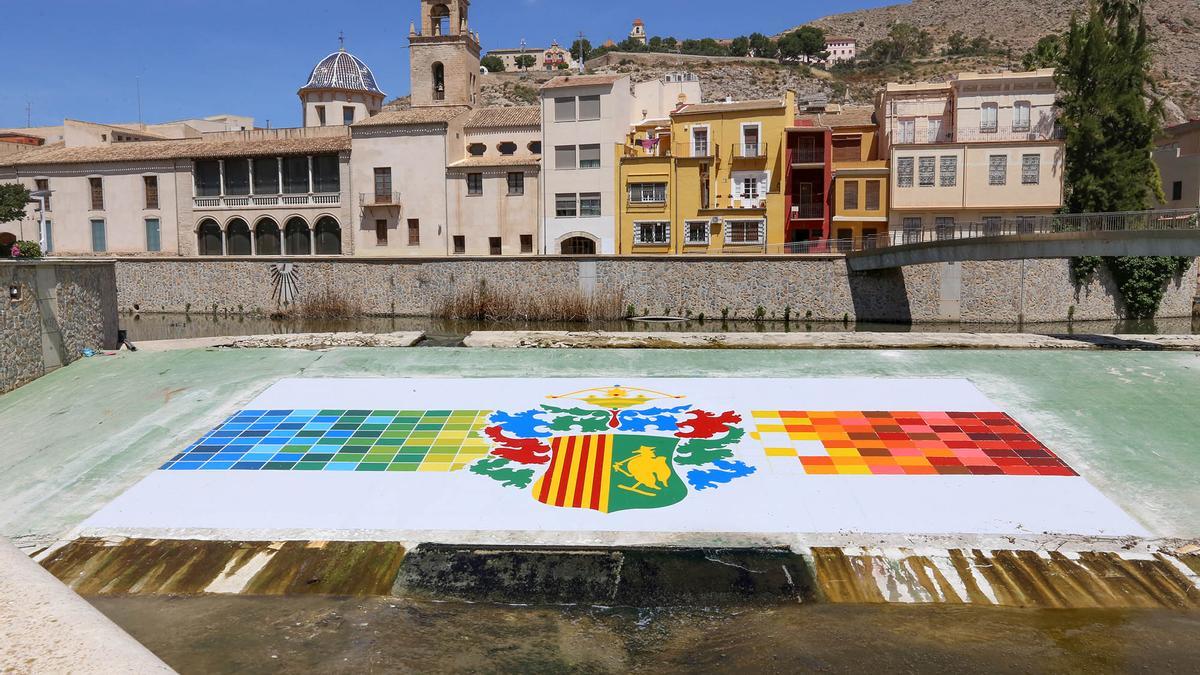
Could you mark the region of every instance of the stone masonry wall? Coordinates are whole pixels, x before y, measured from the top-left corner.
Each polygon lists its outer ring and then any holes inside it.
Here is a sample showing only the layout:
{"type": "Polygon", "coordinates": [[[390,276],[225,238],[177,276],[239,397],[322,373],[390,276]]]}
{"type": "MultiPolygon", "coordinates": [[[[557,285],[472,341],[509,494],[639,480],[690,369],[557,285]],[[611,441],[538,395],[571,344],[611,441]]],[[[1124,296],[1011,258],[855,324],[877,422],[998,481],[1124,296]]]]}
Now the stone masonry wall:
{"type": "MultiPolygon", "coordinates": [[[[484,283],[492,291],[520,295],[583,292],[616,294],[637,313],[705,315],[709,317],[755,318],[761,306],[763,318],[781,318],[788,309],[794,319],[993,323],[1025,321],[1110,320],[1121,318],[1110,280],[1105,274],[1078,291],[1072,286],[1067,260],[1008,261],[926,265],[869,273],[849,273],[841,257],[689,259],[600,258],[596,259],[548,258],[497,259],[489,258],[359,260],[318,258],[296,261],[293,268],[299,303],[329,291],[356,302],[367,315],[419,316],[432,314],[445,299],[484,283]]],[[[268,314],[278,309],[270,261],[241,259],[128,259],[117,261],[118,305],[122,311],[161,312],[217,312],[268,314]]],[[[1194,269],[1170,285],[1160,317],[1189,317],[1197,287],[1194,269]]]]}
{"type": "Polygon", "coordinates": [[[0,301],[0,343],[5,347],[0,352],[0,394],[9,391],[79,358],[84,348],[109,349],[117,346],[117,288],[114,264],[110,261],[42,261],[38,262],[7,262],[0,264],[0,284],[5,295],[0,301]],[[10,300],[10,290],[15,286],[19,293],[19,300],[10,300]]]}

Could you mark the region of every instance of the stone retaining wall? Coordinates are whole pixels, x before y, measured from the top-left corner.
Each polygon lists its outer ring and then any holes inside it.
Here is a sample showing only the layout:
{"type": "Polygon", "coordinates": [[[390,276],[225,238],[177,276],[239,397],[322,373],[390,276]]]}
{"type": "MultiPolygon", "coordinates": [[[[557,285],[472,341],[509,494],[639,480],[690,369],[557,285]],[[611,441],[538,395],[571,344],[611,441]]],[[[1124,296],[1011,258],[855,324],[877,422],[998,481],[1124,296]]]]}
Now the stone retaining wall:
{"type": "Polygon", "coordinates": [[[51,261],[0,263],[0,282],[4,295],[0,300],[0,342],[4,347],[0,352],[0,393],[6,392],[80,358],[83,348],[110,349],[117,345],[117,293],[115,267],[112,261],[51,261]],[[13,287],[17,290],[18,299],[10,299],[13,287]]]}
{"type": "MultiPolygon", "coordinates": [[[[1102,273],[1086,287],[1075,290],[1066,260],[999,261],[925,265],[868,273],[849,273],[842,257],[658,258],[478,258],[355,260],[340,258],[311,258],[292,261],[297,302],[329,291],[351,300],[371,315],[423,316],[433,313],[448,298],[484,284],[494,292],[530,296],[581,291],[612,295],[639,313],[741,318],[781,318],[787,310],[793,319],[992,323],[1119,319],[1121,313],[1114,298],[1112,280],[1102,273]]],[[[260,259],[122,259],[117,262],[118,303],[121,311],[268,314],[280,308],[271,262],[260,259]]],[[[1171,282],[1159,316],[1189,317],[1196,292],[1196,269],[1171,282]]]]}

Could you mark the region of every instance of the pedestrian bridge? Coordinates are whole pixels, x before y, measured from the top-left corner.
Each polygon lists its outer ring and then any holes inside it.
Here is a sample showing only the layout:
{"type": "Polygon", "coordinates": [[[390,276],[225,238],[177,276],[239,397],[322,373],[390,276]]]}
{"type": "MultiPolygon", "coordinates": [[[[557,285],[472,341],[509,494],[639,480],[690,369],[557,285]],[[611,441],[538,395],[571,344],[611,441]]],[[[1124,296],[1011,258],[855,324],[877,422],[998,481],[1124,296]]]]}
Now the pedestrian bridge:
{"type": "Polygon", "coordinates": [[[1070,214],[953,225],[936,228],[899,230],[877,239],[852,241],[840,240],[829,242],[829,252],[846,252],[848,268],[855,272],[878,270],[933,263],[1098,256],[1173,256],[1200,257],[1200,212],[1192,209],[1115,213],[1070,214]]]}

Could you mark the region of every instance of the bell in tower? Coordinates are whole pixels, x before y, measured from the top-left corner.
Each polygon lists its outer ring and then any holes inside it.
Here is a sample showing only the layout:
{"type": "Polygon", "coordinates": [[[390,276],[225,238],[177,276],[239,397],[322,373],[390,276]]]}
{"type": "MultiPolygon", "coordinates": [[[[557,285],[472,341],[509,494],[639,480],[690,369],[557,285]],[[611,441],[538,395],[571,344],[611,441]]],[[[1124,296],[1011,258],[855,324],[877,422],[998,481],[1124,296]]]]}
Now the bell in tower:
{"type": "Polygon", "coordinates": [[[468,17],[470,0],[421,0],[420,32],[410,31],[410,75],[412,88],[411,99],[413,107],[449,105],[476,105],[481,52],[478,37],[469,30],[468,17]]]}

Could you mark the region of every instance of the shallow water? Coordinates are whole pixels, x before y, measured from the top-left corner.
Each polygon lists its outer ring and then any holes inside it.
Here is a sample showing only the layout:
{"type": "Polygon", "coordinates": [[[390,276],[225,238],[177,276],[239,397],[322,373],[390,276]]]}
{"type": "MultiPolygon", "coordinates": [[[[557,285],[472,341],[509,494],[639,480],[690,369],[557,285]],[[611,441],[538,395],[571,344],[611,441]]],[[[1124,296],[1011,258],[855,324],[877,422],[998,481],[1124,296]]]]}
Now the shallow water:
{"type": "Polygon", "coordinates": [[[750,672],[931,672],[1108,672],[1142,670],[1153,672],[1198,672],[1200,664],[1200,614],[1162,611],[1043,611],[937,606],[821,605],[738,606],[658,609],[579,607],[530,607],[386,598],[346,599],[315,597],[257,598],[210,596],[174,599],[152,598],[91,599],[94,604],[181,673],[222,672],[657,672],[661,671],[750,672]]]}
{"type": "Polygon", "coordinates": [[[120,325],[127,330],[132,341],[267,334],[286,334],[312,332],[356,332],[379,333],[401,331],[424,331],[427,335],[426,345],[452,346],[474,330],[594,330],[654,332],[905,332],[1036,333],[1165,334],[1200,334],[1200,319],[1162,319],[1152,322],[1086,322],[1025,324],[963,324],[955,323],[909,324],[863,322],[854,323],[790,321],[690,321],[669,323],[628,321],[570,322],[501,322],[465,321],[411,317],[367,317],[345,320],[304,320],[276,321],[269,318],[204,314],[142,314],[121,316],[120,325]]]}

